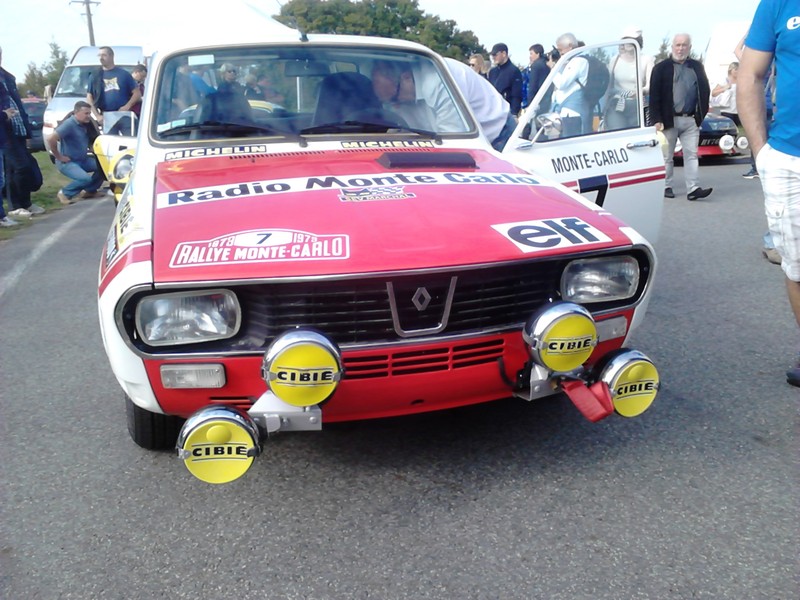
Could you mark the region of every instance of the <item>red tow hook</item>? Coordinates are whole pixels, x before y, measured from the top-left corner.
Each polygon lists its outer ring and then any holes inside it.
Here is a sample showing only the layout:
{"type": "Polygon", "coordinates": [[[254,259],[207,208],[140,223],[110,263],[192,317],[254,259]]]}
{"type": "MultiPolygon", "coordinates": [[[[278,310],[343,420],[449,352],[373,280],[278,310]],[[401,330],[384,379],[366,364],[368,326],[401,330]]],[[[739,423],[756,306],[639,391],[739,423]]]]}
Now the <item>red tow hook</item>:
{"type": "Polygon", "coordinates": [[[564,391],[583,416],[592,422],[596,422],[610,415],[614,411],[610,390],[607,384],[603,381],[599,381],[588,387],[584,382],[577,380],[570,380],[562,382],[561,386],[564,391]]]}

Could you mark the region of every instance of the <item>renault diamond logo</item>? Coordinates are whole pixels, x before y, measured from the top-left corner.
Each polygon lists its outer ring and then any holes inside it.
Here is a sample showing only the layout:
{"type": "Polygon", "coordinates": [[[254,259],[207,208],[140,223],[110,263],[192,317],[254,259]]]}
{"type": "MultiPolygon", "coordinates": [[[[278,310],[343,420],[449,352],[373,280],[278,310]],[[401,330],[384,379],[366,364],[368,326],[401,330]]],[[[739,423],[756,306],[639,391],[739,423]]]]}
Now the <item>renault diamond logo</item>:
{"type": "Polygon", "coordinates": [[[431,300],[431,296],[424,286],[417,289],[412,298],[412,302],[419,312],[424,311],[429,305],[431,300]]]}

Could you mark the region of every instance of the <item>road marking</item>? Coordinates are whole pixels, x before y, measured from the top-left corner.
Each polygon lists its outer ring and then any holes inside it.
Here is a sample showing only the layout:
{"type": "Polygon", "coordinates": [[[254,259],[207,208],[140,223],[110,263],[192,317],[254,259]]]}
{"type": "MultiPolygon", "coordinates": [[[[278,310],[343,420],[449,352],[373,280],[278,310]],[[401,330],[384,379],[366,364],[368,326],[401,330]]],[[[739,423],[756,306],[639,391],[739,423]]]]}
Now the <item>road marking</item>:
{"type": "MultiPolygon", "coordinates": [[[[86,212],[82,212],[77,214],[71,219],[63,224],[49,237],[37,245],[28,257],[21,261],[16,265],[5,275],[0,279],[0,300],[9,291],[13,288],[24,273],[49,249],[83,217],[85,216],[86,212]]],[[[90,211],[103,204],[102,202],[98,202],[88,209],[90,211]]]]}

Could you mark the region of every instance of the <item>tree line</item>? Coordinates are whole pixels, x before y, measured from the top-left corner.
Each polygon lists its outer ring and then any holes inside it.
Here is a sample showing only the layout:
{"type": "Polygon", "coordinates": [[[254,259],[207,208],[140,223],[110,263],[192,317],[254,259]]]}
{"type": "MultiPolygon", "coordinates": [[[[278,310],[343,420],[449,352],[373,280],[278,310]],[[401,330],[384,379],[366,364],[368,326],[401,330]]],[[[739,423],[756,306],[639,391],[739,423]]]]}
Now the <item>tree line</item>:
{"type": "MultiPolygon", "coordinates": [[[[486,49],[471,30],[461,31],[454,20],[443,20],[420,9],[417,0],[288,0],[274,18],[285,25],[298,28],[307,33],[320,33],[348,35],[370,35],[417,42],[444,56],[466,61],[471,53],[487,54],[486,49]]],[[[31,91],[40,97],[49,83],[54,89],[67,62],[67,54],[54,42],[50,42],[50,59],[40,66],[30,63],[24,77],[18,79],[18,87],[24,92],[31,91]]],[[[657,61],[668,57],[670,41],[665,37],[656,56],[657,61]]]]}
{"type": "MultiPolygon", "coordinates": [[[[465,61],[472,52],[486,54],[486,50],[472,31],[461,31],[454,20],[443,20],[420,9],[417,0],[362,0],[358,1],[342,0],[291,0],[281,6],[280,14],[273,16],[276,20],[289,26],[296,27],[307,33],[321,33],[377,36],[418,42],[445,56],[465,61]]],[[[54,88],[67,62],[66,53],[54,42],[50,42],[50,59],[40,66],[30,62],[23,78],[17,74],[19,89],[24,92],[32,91],[40,97],[49,83],[54,88]]]]}

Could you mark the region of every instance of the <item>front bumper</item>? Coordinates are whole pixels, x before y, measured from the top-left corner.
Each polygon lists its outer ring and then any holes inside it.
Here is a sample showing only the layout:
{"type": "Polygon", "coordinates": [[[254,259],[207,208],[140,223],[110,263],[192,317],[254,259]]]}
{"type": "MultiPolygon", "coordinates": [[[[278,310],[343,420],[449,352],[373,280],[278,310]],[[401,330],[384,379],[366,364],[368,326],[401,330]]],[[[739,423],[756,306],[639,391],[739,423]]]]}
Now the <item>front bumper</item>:
{"type": "MultiPolygon", "coordinates": [[[[235,369],[225,362],[229,382],[233,373],[260,373],[263,391],[257,398],[224,396],[204,398],[201,408],[190,415],[179,436],[177,451],[192,474],[205,481],[222,484],[242,476],[269,436],[279,432],[319,430],[324,422],[396,416],[463,406],[515,396],[531,401],[563,391],[586,418],[597,422],[614,412],[627,417],[637,416],[649,408],[659,388],[658,372],[652,362],[639,351],[622,349],[630,316],[615,315],[597,324],[584,308],[567,302],[556,302],[533,316],[522,332],[435,345],[410,351],[387,351],[384,359],[373,350],[342,356],[334,344],[316,331],[295,330],[276,340],[266,353],[258,370],[255,358],[238,357],[235,369]]],[[[197,391],[170,390],[187,400],[197,401],[197,391]]],[[[185,413],[190,405],[170,406],[168,412],[185,413]]]]}

